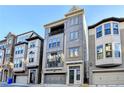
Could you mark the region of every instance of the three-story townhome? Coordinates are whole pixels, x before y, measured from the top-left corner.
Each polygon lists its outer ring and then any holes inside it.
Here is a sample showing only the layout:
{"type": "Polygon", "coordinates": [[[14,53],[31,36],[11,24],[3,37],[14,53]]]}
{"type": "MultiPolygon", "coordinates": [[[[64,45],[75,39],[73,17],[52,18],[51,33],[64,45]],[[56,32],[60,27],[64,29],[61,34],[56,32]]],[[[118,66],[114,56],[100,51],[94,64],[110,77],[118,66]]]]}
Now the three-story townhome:
{"type": "Polygon", "coordinates": [[[6,36],[4,40],[0,41],[0,81],[5,82],[7,82],[10,77],[12,80],[13,74],[13,57],[14,47],[15,39],[15,35],[10,32],[9,32],[7,36],[6,36]]]}
{"type": "Polygon", "coordinates": [[[110,85],[114,84],[115,85],[120,84],[124,84],[124,25],[124,18],[121,18],[111,17],[102,20],[95,24],[88,27],[89,29],[89,84],[95,84],[102,85],[100,84],[107,85],[105,84],[110,85]]]}
{"type": "Polygon", "coordinates": [[[27,84],[28,83],[40,83],[41,75],[40,76],[41,71],[42,57],[42,48],[41,48],[43,45],[43,40],[37,33],[33,31],[30,31],[19,35],[17,35],[16,40],[14,55],[14,82],[19,83],[27,84]]]}
{"type": "Polygon", "coordinates": [[[51,23],[45,25],[45,36],[44,45],[43,62],[42,79],[42,83],[45,84],[59,84],[76,85],[80,85],[84,83],[84,74],[85,70],[84,69],[85,61],[87,64],[88,58],[88,53],[87,49],[88,43],[87,39],[88,37],[87,29],[85,21],[84,10],[79,8],[79,7],[74,6],[66,15],[65,13],[65,18],[61,19],[51,23]]]}

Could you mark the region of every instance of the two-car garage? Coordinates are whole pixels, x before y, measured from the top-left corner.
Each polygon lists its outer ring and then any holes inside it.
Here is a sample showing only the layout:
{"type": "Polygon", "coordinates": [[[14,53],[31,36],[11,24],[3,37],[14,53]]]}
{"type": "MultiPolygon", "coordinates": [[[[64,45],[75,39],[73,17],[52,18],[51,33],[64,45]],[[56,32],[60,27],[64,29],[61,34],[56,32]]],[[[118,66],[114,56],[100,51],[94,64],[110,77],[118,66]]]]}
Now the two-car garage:
{"type": "Polygon", "coordinates": [[[92,84],[97,85],[116,85],[121,84],[119,85],[124,84],[124,71],[117,71],[119,72],[115,71],[107,71],[103,72],[93,72],[92,75],[92,84]]]}

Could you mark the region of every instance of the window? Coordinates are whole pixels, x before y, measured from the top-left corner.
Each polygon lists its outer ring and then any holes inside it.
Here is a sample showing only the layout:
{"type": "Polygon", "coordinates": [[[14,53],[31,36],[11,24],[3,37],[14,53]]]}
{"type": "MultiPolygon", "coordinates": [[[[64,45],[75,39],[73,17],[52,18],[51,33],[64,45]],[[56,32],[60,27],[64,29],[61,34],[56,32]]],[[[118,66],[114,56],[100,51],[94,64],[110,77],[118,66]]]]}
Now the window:
{"type": "Polygon", "coordinates": [[[97,46],[97,59],[103,59],[103,45],[99,45],[101,46],[97,46]]]}
{"type": "Polygon", "coordinates": [[[73,31],[75,32],[70,32],[70,40],[74,40],[78,39],[78,31],[73,31]]]}
{"type": "Polygon", "coordinates": [[[62,52],[58,51],[59,52],[48,53],[47,56],[47,67],[61,67],[62,66],[61,57],[62,52]]]}
{"type": "Polygon", "coordinates": [[[69,48],[69,56],[72,57],[78,57],[79,55],[79,48],[77,47],[73,48],[69,48]]]}
{"type": "Polygon", "coordinates": [[[115,47],[114,45],[115,51],[115,57],[120,57],[120,53],[121,49],[120,47],[120,43],[115,43],[115,47]]]}
{"type": "Polygon", "coordinates": [[[119,34],[118,23],[113,23],[113,34],[119,34]]]}
{"type": "Polygon", "coordinates": [[[98,38],[102,36],[102,26],[100,26],[96,28],[96,37],[98,38]]]}
{"type": "Polygon", "coordinates": [[[30,63],[34,62],[34,58],[29,58],[29,63],[30,63]]]}
{"type": "Polygon", "coordinates": [[[109,44],[105,44],[105,47],[106,57],[112,57],[112,43],[107,43],[109,44]]]}
{"type": "Polygon", "coordinates": [[[53,48],[61,46],[60,45],[60,39],[58,38],[53,38],[55,39],[51,39],[49,42],[49,48],[53,48]]]}
{"type": "Polygon", "coordinates": [[[22,59],[20,58],[16,59],[14,61],[14,68],[18,68],[22,67],[22,59]]]}
{"type": "Polygon", "coordinates": [[[29,63],[30,63],[34,62],[34,58],[35,52],[31,51],[29,53],[29,63]]]}
{"type": "Polygon", "coordinates": [[[111,24],[109,23],[105,24],[104,27],[105,35],[111,34],[111,24]]]}
{"type": "Polygon", "coordinates": [[[22,60],[19,60],[19,67],[22,67],[22,60]]]}
{"type": "Polygon", "coordinates": [[[30,44],[30,48],[34,48],[35,46],[35,42],[31,42],[30,44]]]}
{"type": "Polygon", "coordinates": [[[80,80],[80,68],[77,68],[76,71],[76,80],[80,80]]]}

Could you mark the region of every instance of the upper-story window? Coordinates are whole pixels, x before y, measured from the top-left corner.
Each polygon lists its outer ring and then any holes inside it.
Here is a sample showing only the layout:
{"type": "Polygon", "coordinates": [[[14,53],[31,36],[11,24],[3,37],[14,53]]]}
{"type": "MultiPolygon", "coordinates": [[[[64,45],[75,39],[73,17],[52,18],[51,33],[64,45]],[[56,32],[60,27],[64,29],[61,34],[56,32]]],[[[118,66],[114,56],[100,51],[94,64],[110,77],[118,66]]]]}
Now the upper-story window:
{"type": "Polygon", "coordinates": [[[119,32],[118,23],[113,23],[113,34],[119,34],[119,32]]]}
{"type": "Polygon", "coordinates": [[[55,39],[51,39],[49,42],[49,48],[53,48],[61,46],[60,45],[60,39],[58,38],[53,38],[55,39]]]}
{"type": "Polygon", "coordinates": [[[121,48],[119,47],[121,46],[120,43],[115,43],[114,48],[115,53],[115,57],[120,57],[121,48]]]}
{"type": "Polygon", "coordinates": [[[62,65],[62,61],[61,63],[62,59],[61,61],[62,56],[60,55],[62,54],[59,50],[58,52],[48,53],[47,60],[47,67],[61,67],[62,65]]]}
{"type": "Polygon", "coordinates": [[[70,32],[70,40],[77,40],[79,36],[78,31],[73,31],[75,32],[70,32]]]}
{"type": "Polygon", "coordinates": [[[16,59],[15,58],[14,67],[14,68],[18,68],[22,67],[22,59],[20,58],[16,59]]]}
{"type": "Polygon", "coordinates": [[[111,24],[109,23],[105,24],[104,23],[104,27],[105,35],[111,34],[111,24]]]}
{"type": "Polygon", "coordinates": [[[36,52],[30,51],[29,54],[29,63],[35,62],[34,61],[34,59],[35,55],[34,57],[35,53],[36,52]]]}
{"type": "Polygon", "coordinates": [[[16,47],[15,52],[15,54],[23,54],[24,50],[23,52],[23,47],[16,47]]]}
{"type": "Polygon", "coordinates": [[[2,63],[2,55],[3,55],[1,51],[0,53],[0,63],[2,63]]]}
{"type": "Polygon", "coordinates": [[[34,48],[35,46],[35,42],[31,42],[30,44],[30,48],[34,48]]]}
{"type": "Polygon", "coordinates": [[[74,48],[69,48],[69,57],[78,57],[79,55],[79,47],[72,47],[74,48]]]}
{"type": "Polygon", "coordinates": [[[109,43],[105,44],[105,49],[106,57],[109,58],[107,57],[112,57],[112,43],[109,43]]]}
{"type": "Polygon", "coordinates": [[[103,59],[103,45],[99,45],[98,47],[97,45],[97,59],[103,59]]]}
{"type": "Polygon", "coordinates": [[[102,36],[102,26],[100,26],[96,28],[96,37],[98,38],[102,36]]]}
{"type": "Polygon", "coordinates": [[[77,16],[73,16],[75,17],[71,17],[69,20],[68,26],[69,25],[70,26],[75,25],[79,23],[79,17],[77,16]]]}

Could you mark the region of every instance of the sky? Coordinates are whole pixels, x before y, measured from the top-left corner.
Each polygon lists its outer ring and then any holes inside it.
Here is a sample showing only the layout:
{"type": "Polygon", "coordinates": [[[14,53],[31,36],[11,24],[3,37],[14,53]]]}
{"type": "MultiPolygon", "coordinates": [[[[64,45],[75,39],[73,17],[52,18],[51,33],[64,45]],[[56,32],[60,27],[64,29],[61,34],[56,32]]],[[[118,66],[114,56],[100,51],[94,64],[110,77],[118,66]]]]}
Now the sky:
{"type": "MultiPolygon", "coordinates": [[[[58,20],[62,18],[64,18],[64,14],[68,13],[72,6],[65,6],[53,5],[49,6],[43,5],[38,6],[38,5],[26,6],[22,5],[23,6],[11,6],[13,5],[7,6],[1,5],[0,8],[0,40],[4,39],[5,36],[10,32],[11,32],[16,35],[33,30],[43,37],[44,37],[44,33],[45,31],[43,25],[44,25],[51,22],[58,20]]],[[[93,24],[105,18],[112,17],[124,17],[124,11],[123,13],[124,7],[124,6],[117,6],[112,5],[112,6],[92,5],[81,5],[78,7],[82,8],[86,9],[85,10],[86,21],[88,26],[93,24]]]]}

